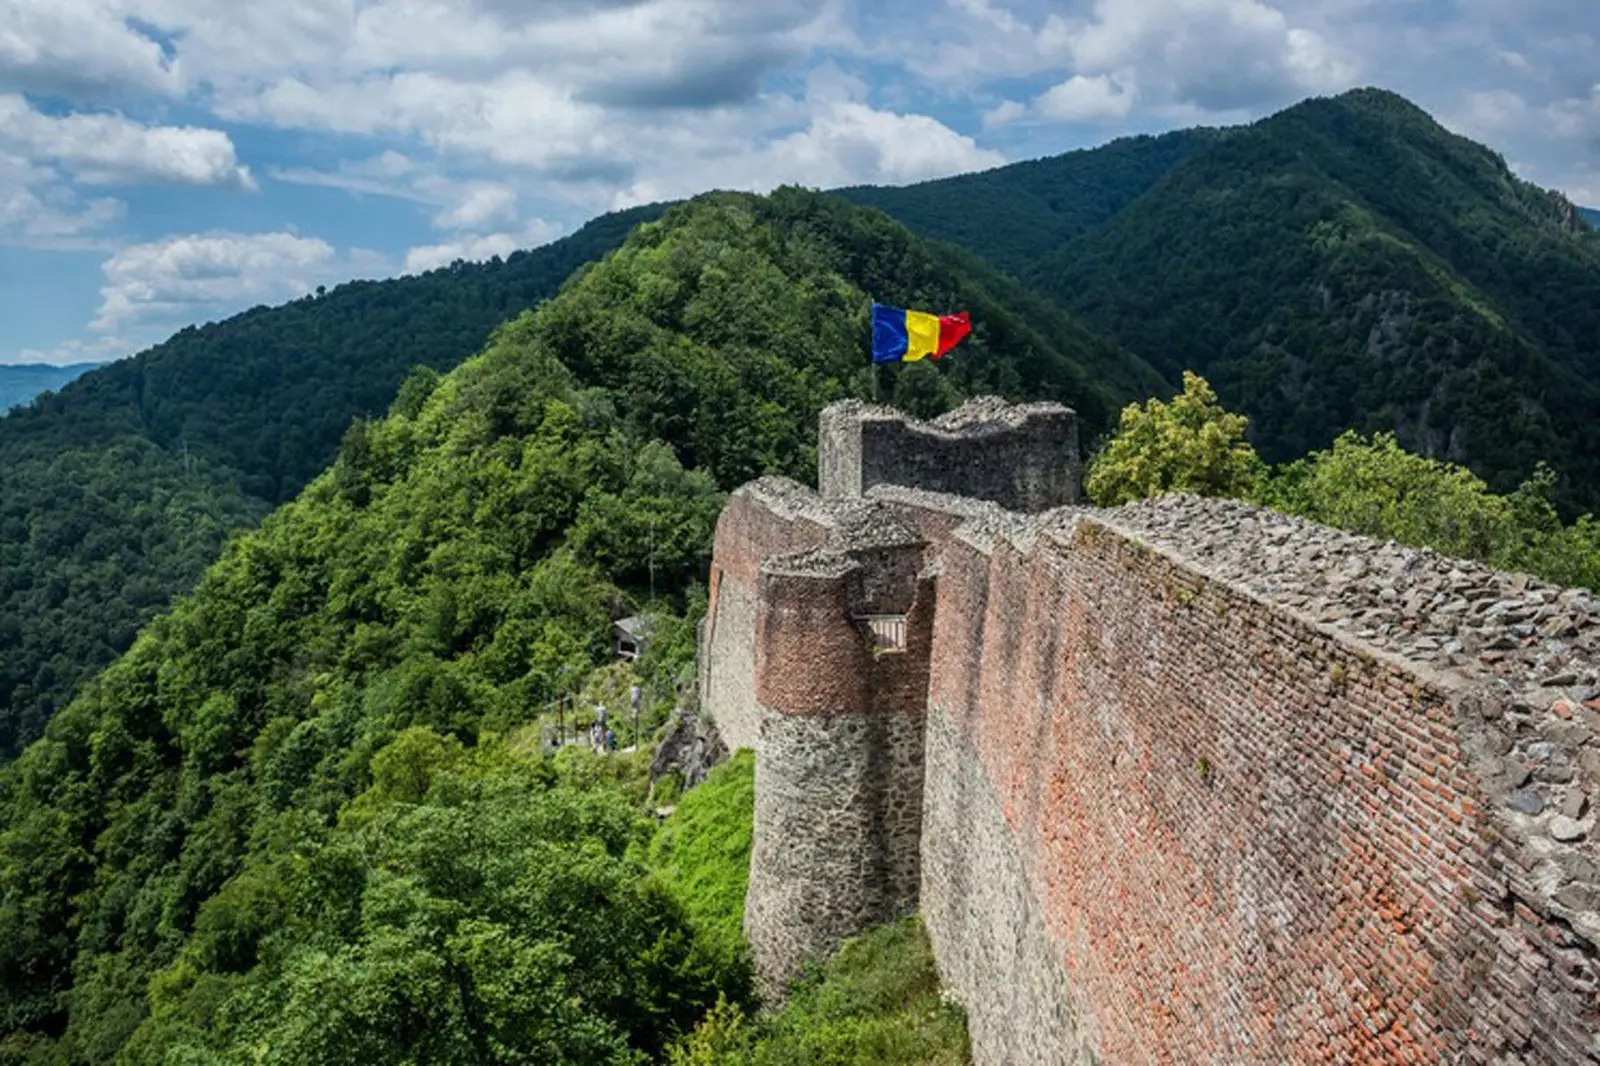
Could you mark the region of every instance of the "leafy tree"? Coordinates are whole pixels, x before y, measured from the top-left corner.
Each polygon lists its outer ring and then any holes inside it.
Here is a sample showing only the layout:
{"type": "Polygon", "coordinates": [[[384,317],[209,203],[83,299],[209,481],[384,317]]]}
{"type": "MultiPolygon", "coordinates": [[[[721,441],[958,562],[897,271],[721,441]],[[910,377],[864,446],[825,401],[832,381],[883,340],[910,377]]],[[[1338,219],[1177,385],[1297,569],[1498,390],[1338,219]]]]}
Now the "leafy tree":
{"type": "Polygon", "coordinates": [[[1564,525],[1555,505],[1557,475],[1543,464],[1513,493],[1503,496],[1492,493],[1484,482],[1464,468],[1415,455],[1401,448],[1394,434],[1381,433],[1369,438],[1346,432],[1329,448],[1277,469],[1262,492],[1262,501],[1280,510],[1370,536],[1433,549],[1449,555],[1482,560],[1502,568],[1527,572],[1559,584],[1600,589],[1600,524],[1588,515],[1564,525]]]}
{"type": "Polygon", "coordinates": [[[1379,433],[1368,439],[1346,432],[1329,449],[1292,464],[1274,478],[1266,502],[1289,512],[1354,532],[1413,545],[1425,545],[1457,557],[1487,559],[1494,555],[1512,524],[1512,509],[1508,501],[1489,492],[1485,484],[1467,470],[1406,452],[1392,433],[1379,433]]]}
{"type": "Polygon", "coordinates": [[[826,1066],[963,1066],[971,1061],[964,1018],[960,1010],[940,997],[937,971],[928,939],[920,920],[913,918],[877,928],[844,943],[835,957],[799,982],[780,1013],[753,1019],[735,1003],[719,1002],[693,1034],[671,1048],[668,1062],[673,1066],[785,1066],[794,1062],[826,1066]]]}
{"type": "Polygon", "coordinates": [[[1266,468],[1245,438],[1246,418],[1225,411],[1207,382],[1197,374],[1184,372],[1184,391],[1167,403],[1153,398],[1143,405],[1131,404],[1123,410],[1116,433],[1092,461],[1086,483],[1088,493],[1099,505],[1110,506],[1170,492],[1189,492],[1206,496],[1249,497],[1260,487],[1266,468]]]}

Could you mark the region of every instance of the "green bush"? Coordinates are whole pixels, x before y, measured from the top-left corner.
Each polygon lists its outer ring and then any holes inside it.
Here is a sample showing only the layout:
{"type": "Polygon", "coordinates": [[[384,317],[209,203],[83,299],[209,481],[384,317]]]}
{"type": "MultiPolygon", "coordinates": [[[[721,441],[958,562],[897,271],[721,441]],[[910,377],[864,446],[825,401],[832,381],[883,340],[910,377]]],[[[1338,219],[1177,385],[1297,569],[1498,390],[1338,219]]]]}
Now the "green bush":
{"type": "Polygon", "coordinates": [[[723,961],[731,967],[742,965],[745,953],[742,927],[751,848],[755,788],[753,752],[742,750],[727,763],[714,769],[705,782],[683,794],[674,812],[658,832],[650,846],[650,866],[723,961]]]}
{"type": "Polygon", "coordinates": [[[909,918],[847,941],[832,960],[797,984],[784,1008],[773,1016],[752,1018],[735,1005],[721,1001],[694,1033],[670,1049],[670,1066],[959,1066],[971,1061],[963,1012],[941,997],[936,967],[925,929],[918,918],[909,918]]]}

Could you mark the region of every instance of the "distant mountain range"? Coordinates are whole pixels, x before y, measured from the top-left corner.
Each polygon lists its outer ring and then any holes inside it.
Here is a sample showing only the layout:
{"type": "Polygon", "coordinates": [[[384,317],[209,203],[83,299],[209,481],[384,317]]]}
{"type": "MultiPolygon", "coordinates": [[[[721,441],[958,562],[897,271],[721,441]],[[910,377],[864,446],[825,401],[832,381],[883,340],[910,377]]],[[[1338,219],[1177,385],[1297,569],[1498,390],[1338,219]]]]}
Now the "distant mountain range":
{"type": "MultiPolygon", "coordinates": [[[[1272,460],[1294,458],[1346,429],[1395,429],[1413,450],[1464,461],[1503,490],[1545,460],[1559,471],[1569,507],[1600,505],[1600,451],[1592,447],[1592,413],[1600,403],[1600,235],[1576,223],[1572,204],[1514,178],[1498,154],[1446,131],[1400,96],[1367,89],[1303,103],[1246,128],[1185,130],[910,187],[842,189],[837,196],[884,211],[934,243],[916,242],[880,214],[825,250],[863,292],[933,310],[969,296],[978,313],[974,352],[1003,336],[1034,336],[1035,357],[1009,359],[990,376],[969,357],[890,380],[863,364],[846,385],[931,411],[978,385],[1014,395],[1063,395],[1081,408],[1089,435],[1110,426],[1118,403],[1169,389],[1187,366],[1208,374],[1228,404],[1250,415],[1255,442],[1272,460]],[[960,286],[908,281],[907,252],[935,256],[964,280],[960,286]]],[[[81,683],[127,648],[141,625],[195,581],[229,534],[290,499],[333,459],[356,419],[382,415],[415,365],[446,372],[482,346],[497,325],[547,298],[666,209],[658,205],[598,218],[566,240],[485,264],[457,264],[423,276],[355,284],[180,333],[145,353],[94,371],[1,421],[0,552],[0,758],[37,732],[81,683]]],[[[592,381],[645,373],[655,412],[639,432],[673,441],[698,399],[659,334],[629,323],[625,307],[609,318],[573,316],[560,357],[592,381]],[[633,361],[588,373],[584,360],[613,339],[593,333],[603,323],[636,339],[633,361]]],[[[700,357],[732,367],[750,352],[810,343],[798,335],[729,330],[700,357]]],[[[723,407],[722,433],[787,421],[800,428],[786,446],[805,448],[807,411],[770,401],[753,413],[723,407]]],[[[857,308],[834,301],[815,328],[857,329],[857,308]]],[[[806,225],[767,218],[769,239],[805,243],[806,225]]],[[[717,472],[724,479],[780,462],[772,453],[717,472]]],[[[687,306],[694,292],[660,290],[634,297],[687,306]]],[[[736,299],[768,303],[778,298],[752,283],[736,299]]],[[[567,308],[603,295],[590,285],[567,308]]],[[[797,283],[767,270],[762,284],[797,283]]]]}
{"type": "Polygon", "coordinates": [[[1173,378],[1186,366],[1208,375],[1228,405],[1251,415],[1255,443],[1275,461],[1324,445],[1341,429],[1393,429],[1416,451],[1464,462],[1504,491],[1544,459],[1561,471],[1569,504],[1600,505],[1600,451],[1592,446],[1592,418],[1600,400],[1600,236],[1577,224],[1567,200],[1517,179],[1496,152],[1447,131],[1401,96],[1361,89],[1335,98],[1310,100],[1250,126],[1126,140],[1098,149],[900,189],[852,189],[841,195],[882,208],[918,231],[991,258],[1173,378]]]}
{"type": "Polygon", "coordinates": [[[1600,209],[1584,207],[1579,207],[1579,212],[1591,226],[1600,228],[1600,209]]]}
{"type": "Polygon", "coordinates": [[[0,364],[0,417],[16,406],[28,404],[43,391],[58,389],[85,373],[103,364],[88,362],[61,366],[42,364],[0,364]]]}

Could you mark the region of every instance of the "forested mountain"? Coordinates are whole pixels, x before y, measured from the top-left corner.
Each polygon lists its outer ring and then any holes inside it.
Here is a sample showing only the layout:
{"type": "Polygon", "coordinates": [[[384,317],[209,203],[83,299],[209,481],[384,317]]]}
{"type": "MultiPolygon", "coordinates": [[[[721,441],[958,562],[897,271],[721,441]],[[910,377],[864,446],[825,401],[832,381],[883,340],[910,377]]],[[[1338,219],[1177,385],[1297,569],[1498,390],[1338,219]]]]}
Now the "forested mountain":
{"type": "Polygon", "coordinates": [[[0,733],[0,762],[34,736],[77,687],[128,647],[138,627],[175,594],[190,588],[231,531],[255,522],[326,466],[354,416],[383,412],[409,368],[420,364],[447,370],[481,347],[494,326],[553,293],[576,267],[618,246],[635,223],[659,215],[659,206],[600,217],[570,237],[501,261],[450,266],[421,276],[349,284],[275,308],[257,308],[222,322],[184,330],[159,346],[87,374],[31,407],[0,420],[0,733]]]}
{"type": "Polygon", "coordinates": [[[1408,447],[1468,464],[1504,492],[1545,459],[1561,473],[1566,499],[1592,507],[1600,500],[1600,456],[1589,429],[1600,395],[1600,236],[1586,230],[1566,200],[1516,179],[1495,152],[1448,132],[1400,96],[1363,89],[1336,98],[1310,100],[1248,127],[1179,140],[1121,141],[1105,149],[899,190],[874,190],[865,197],[927,235],[958,242],[997,261],[1172,375],[1187,366],[1205,372],[1228,404],[1252,417],[1254,439],[1269,459],[1285,460],[1326,444],[1342,429],[1395,429],[1408,447]],[[1137,179],[1124,199],[1102,199],[1094,221],[1074,235],[1037,191],[1043,174],[1063,198],[1081,195],[1072,175],[1094,172],[1098,152],[1111,152],[1137,179]],[[1047,254],[1017,235],[1067,233],[1047,254]]]}
{"type": "Polygon", "coordinates": [[[0,364],[0,417],[16,406],[28,404],[43,391],[57,389],[102,364],[96,363],[80,363],[60,366],[46,364],[0,364]]]}
{"type": "MultiPolygon", "coordinates": [[[[885,217],[815,194],[785,189],[769,198],[709,195],[640,228],[614,256],[579,272],[555,299],[498,330],[487,351],[441,378],[422,370],[405,380],[388,418],[354,425],[329,469],[258,529],[235,538],[195,591],[146,628],[129,652],[82,692],[0,778],[0,1062],[78,1063],[637,1062],[740,983],[737,968],[641,870],[635,847],[648,832],[636,812],[565,761],[540,758],[536,724],[544,701],[604,660],[610,618],[653,587],[678,604],[703,574],[722,491],[764,471],[814,476],[816,411],[835,397],[877,395],[930,414],[977,390],[1062,398],[1101,420],[1117,403],[1093,379],[1123,357],[1060,316],[1039,321],[1017,314],[996,295],[1006,283],[968,273],[885,217]],[[867,362],[869,292],[902,304],[970,309],[980,328],[953,356],[879,378],[867,362]]],[[[644,669],[670,677],[692,643],[664,639],[644,669]]]]}
{"type": "Polygon", "coordinates": [[[1579,212],[1592,227],[1600,228],[1600,209],[1584,207],[1580,207],[1579,212]]]}
{"type": "Polygon", "coordinates": [[[920,233],[967,247],[1001,268],[1019,276],[1028,276],[1043,257],[1050,255],[1068,241],[1108,222],[1173,168],[1224,135],[1221,131],[1199,128],[1161,135],[1123,138],[1097,148],[904,187],[850,187],[835,193],[855,203],[880,208],[920,233]]]}

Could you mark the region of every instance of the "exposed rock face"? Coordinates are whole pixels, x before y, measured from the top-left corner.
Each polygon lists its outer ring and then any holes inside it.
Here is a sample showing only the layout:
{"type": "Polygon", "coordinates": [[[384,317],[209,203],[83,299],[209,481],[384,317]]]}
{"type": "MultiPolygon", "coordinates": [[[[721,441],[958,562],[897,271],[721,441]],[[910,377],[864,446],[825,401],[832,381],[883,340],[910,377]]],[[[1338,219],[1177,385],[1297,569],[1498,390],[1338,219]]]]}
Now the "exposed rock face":
{"type": "Polygon", "coordinates": [[[697,702],[691,697],[675,710],[666,731],[653,756],[649,776],[651,784],[671,773],[678,774],[685,789],[693,787],[704,781],[710,770],[728,758],[729,752],[713,724],[706,721],[699,712],[697,702]]]}

